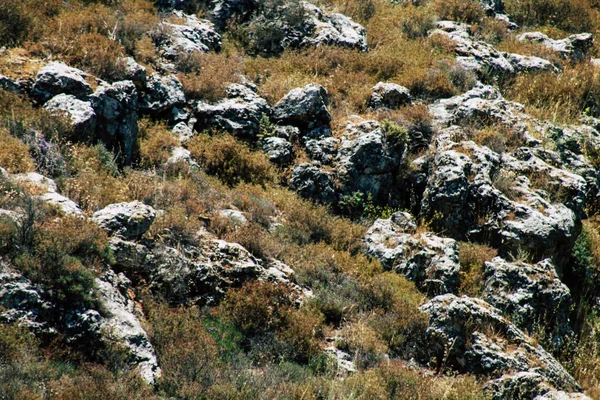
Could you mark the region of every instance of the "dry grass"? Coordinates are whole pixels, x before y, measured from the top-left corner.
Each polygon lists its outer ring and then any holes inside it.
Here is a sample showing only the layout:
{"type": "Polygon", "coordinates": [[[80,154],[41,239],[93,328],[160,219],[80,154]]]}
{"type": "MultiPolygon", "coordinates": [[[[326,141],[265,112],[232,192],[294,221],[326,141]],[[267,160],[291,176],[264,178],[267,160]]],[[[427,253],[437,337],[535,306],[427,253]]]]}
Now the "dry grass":
{"type": "Polygon", "coordinates": [[[483,266],[486,261],[491,261],[497,254],[498,251],[486,245],[467,242],[461,242],[459,245],[459,261],[460,265],[459,280],[459,294],[474,297],[478,297],[481,293],[483,283],[483,266]]]}
{"type": "Polygon", "coordinates": [[[507,13],[512,16],[517,24],[529,27],[538,26],[550,25],[567,32],[577,33],[591,31],[597,26],[598,22],[597,10],[593,9],[590,0],[507,0],[505,3],[507,13]]]}
{"type": "Polygon", "coordinates": [[[10,173],[21,173],[34,171],[35,167],[34,163],[29,154],[29,147],[18,139],[11,136],[9,134],[5,129],[0,128],[0,143],[3,143],[0,147],[0,166],[6,169],[10,173]]]}
{"type": "Polygon", "coordinates": [[[167,128],[165,124],[158,123],[154,123],[148,120],[142,120],[138,122],[139,130],[139,142],[140,164],[143,168],[154,168],[162,166],[170,156],[171,150],[179,144],[174,134],[167,128]]]}

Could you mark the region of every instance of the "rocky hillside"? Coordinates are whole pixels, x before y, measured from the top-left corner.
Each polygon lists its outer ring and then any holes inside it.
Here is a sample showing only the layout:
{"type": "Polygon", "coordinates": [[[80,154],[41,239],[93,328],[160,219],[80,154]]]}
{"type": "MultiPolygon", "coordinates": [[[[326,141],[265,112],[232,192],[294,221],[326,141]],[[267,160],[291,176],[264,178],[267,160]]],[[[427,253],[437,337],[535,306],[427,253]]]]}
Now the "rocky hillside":
{"type": "Polygon", "coordinates": [[[600,57],[594,38],[600,28],[600,2],[591,0],[172,0],[1,0],[0,5],[0,399],[600,399],[600,57]]]}

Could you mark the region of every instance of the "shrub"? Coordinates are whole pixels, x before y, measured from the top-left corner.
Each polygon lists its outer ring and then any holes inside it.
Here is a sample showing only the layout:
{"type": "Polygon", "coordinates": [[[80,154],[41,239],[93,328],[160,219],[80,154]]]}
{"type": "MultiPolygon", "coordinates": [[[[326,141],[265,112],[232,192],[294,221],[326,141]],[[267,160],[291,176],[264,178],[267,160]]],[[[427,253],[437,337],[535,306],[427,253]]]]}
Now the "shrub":
{"type": "Polygon", "coordinates": [[[591,31],[594,27],[594,16],[588,0],[507,0],[505,3],[507,13],[512,16],[517,24],[527,26],[540,26],[549,25],[554,26],[565,31],[574,33],[591,31]]]}
{"type": "Polygon", "coordinates": [[[414,39],[426,37],[431,30],[435,28],[435,16],[429,9],[420,7],[408,6],[403,17],[401,28],[403,33],[409,39],[414,39]]]}
{"type": "Polygon", "coordinates": [[[27,36],[31,19],[27,12],[26,8],[22,1],[18,0],[7,0],[0,3],[0,46],[7,46],[11,47],[17,45],[27,36]]]}
{"type": "Polygon", "coordinates": [[[32,246],[26,253],[18,252],[14,259],[15,266],[34,282],[42,284],[51,290],[52,297],[63,306],[70,307],[80,304],[93,305],[94,300],[95,273],[100,271],[102,266],[113,262],[108,248],[108,239],[105,233],[93,223],[84,221],[74,217],[65,217],[56,220],[43,222],[33,233],[32,246]]]}
{"type": "Polygon", "coordinates": [[[179,144],[174,134],[163,124],[158,123],[154,124],[147,120],[142,120],[139,124],[139,141],[140,165],[145,168],[162,166],[170,156],[171,150],[179,144]]]}
{"type": "Polygon", "coordinates": [[[474,297],[480,296],[483,287],[483,269],[485,261],[491,261],[497,254],[496,250],[486,245],[478,244],[467,242],[459,242],[459,261],[460,265],[459,278],[459,294],[474,297]]]}
{"type": "Polygon", "coordinates": [[[195,160],[204,168],[207,173],[216,175],[224,182],[231,186],[244,182],[262,185],[266,185],[275,181],[275,173],[270,163],[267,158],[262,152],[250,150],[248,146],[240,142],[230,135],[213,136],[213,137],[203,134],[195,137],[188,146],[195,160]]]}
{"type": "Polygon", "coordinates": [[[6,169],[10,173],[19,173],[30,172],[35,169],[33,161],[29,154],[28,146],[18,139],[11,136],[8,133],[5,129],[0,128],[0,141],[2,145],[0,148],[0,166],[6,169]]]}
{"type": "Polygon", "coordinates": [[[464,22],[470,24],[478,23],[484,18],[485,14],[483,8],[478,0],[435,0],[433,7],[436,12],[442,20],[450,20],[464,22]]]}

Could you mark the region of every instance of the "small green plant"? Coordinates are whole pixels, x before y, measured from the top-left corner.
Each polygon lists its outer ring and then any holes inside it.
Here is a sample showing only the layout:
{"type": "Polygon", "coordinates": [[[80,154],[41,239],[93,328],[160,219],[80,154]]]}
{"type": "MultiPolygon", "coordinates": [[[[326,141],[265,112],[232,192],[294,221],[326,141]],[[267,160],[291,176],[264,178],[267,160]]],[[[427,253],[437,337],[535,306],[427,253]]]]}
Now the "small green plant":
{"type": "Polygon", "coordinates": [[[403,145],[407,142],[408,138],[408,129],[404,126],[400,125],[393,121],[388,119],[384,119],[381,123],[381,128],[385,135],[389,143],[395,146],[399,146],[403,145]]]}
{"type": "Polygon", "coordinates": [[[389,218],[395,212],[399,211],[398,209],[385,205],[375,204],[371,193],[366,195],[363,192],[357,191],[349,195],[345,195],[339,203],[338,206],[341,213],[355,220],[359,220],[364,219],[368,220],[385,219],[389,218]]]}
{"type": "Polygon", "coordinates": [[[263,113],[260,120],[259,125],[259,131],[258,138],[260,142],[266,138],[276,136],[276,126],[271,120],[268,115],[263,113]]]}

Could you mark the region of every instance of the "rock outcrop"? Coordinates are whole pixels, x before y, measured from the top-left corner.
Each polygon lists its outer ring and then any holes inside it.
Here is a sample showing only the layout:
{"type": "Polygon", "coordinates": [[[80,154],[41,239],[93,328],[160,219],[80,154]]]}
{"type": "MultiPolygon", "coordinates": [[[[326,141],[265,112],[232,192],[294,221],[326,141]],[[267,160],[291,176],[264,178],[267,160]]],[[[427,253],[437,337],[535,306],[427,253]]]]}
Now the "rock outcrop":
{"type": "Polygon", "coordinates": [[[517,37],[518,41],[534,43],[540,44],[552,50],[564,58],[574,62],[581,61],[587,56],[588,51],[592,48],[594,40],[592,33],[583,33],[572,35],[566,38],[558,40],[552,39],[540,32],[526,32],[517,37]]]}
{"type": "Polygon", "coordinates": [[[96,123],[96,114],[90,101],[83,101],[72,95],[62,93],[54,97],[44,104],[44,108],[54,113],[66,115],[65,116],[70,120],[74,133],[78,140],[89,142],[95,137],[96,123]]]}
{"type": "Polygon", "coordinates": [[[118,235],[128,239],[140,237],[147,231],[154,220],[156,213],[153,208],[138,201],[134,201],[129,203],[122,203],[112,204],[94,213],[91,219],[111,235],[118,235]]]}
{"type": "Polygon", "coordinates": [[[182,21],[177,23],[163,21],[160,25],[160,28],[165,34],[161,36],[158,46],[163,52],[166,58],[172,60],[177,60],[183,54],[187,54],[195,52],[207,52],[211,50],[220,50],[221,46],[221,38],[219,34],[215,32],[214,28],[211,22],[199,19],[194,15],[188,15],[178,11],[173,11],[169,17],[173,20],[182,21]]]}
{"type": "Polygon", "coordinates": [[[327,126],[331,120],[331,116],[328,109],[329,100],[327,90],[320,85],[310,84],[302,88],[298,88],[294,89],[284,96],[273,108],[273,112],[272,119],[281,125],[292,125],[304,130],[309,130],[323,126],[327,126]]]}
{"type": "Polygon", "coordinates": [[[92,91],[90,84],[86,80],[87,75],[82,71],[76,68],[72,68],[61,62],[52,62],[41,69],[36,76],[34,84],[32,88],[31,94],[38,102],[42,104],[59,94],[67,94],[72,95],[84,101],[92,91]]]}

